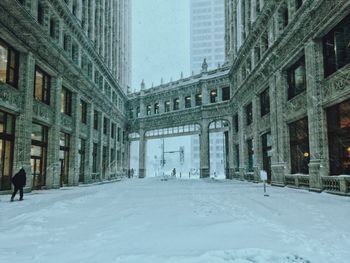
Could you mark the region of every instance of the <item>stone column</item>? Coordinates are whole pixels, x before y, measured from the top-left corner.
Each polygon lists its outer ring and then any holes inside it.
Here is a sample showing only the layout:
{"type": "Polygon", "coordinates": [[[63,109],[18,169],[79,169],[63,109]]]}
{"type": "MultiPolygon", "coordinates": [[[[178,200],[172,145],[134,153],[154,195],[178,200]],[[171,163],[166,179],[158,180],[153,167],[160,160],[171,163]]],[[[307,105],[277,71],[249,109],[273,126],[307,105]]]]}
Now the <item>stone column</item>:
{"type": "Polygon", "coordinates": [[[112,171],[111,170],[111,164],[110,160],[111,154],[110,156],[111,150],[111,148],[113,148],[111,144],[112,140],[111,142],[111,119],[108,118],[107,133],[107,134],[103,136],[106,136],[107,138],[107,152],[106,159],[108,159],[103,161],[106,162],[107,167],[106,172],[105,179],[106,179],[110,180],[111,176],[110,175],[112,171]]]}
{"type": "Polygon", "coordinates": [[[87,109],[87,138],[86,143],[85,160],[85,166],[84,183],[91,183],[92,181],[92,163],[93,143],[93,131],[94,111],[94,106],[91,102],[91,104],[88,104],[87,109]]]}
{"type": "Polygon", "coordinates": [[[260,171],[262,168],[262,164],[263,162],[262,158],[261,143],[259,131],[259,126],[258,124],[260,117],[259,96],[255,95],[254,94],[252,102],[253,118],[253,140],[254,160],[254,165],[253,163],[254,171],[254,180],[256,181],[260,181],[260,171]]]}
{"type": "Polygon", "coordinates": [[[244,181],[244,177],[246,170],[246,166],[245,161],[246,157],[244,147],[245,149],[245,132],[244,113],[244,107],[241,105],[240,104],[238,111],[238,115],[239,129],[238,133],[239,141],[239,153],[240,159],[239,168],[240,176],[240,180],[244,181]]]}
{"type": "Polygon", "coordinates": [[[195,103],[195,94],[193,93],[191,93],[191,108],[196,106],[195,103]]]}
{"type": "Polygon", "coordinates": [[[222,100],[222,87],[218,87],[217,90],[217,102],[221,102],[222,100]]]}
{"type": "Polygon", "coordinates": [[[201,133],[199,137],[200,137],[200,178],[206,178],[210,177],[210,155],[209,134],[209,121],[207,120],[202,120],[201,125],[201,133]]]}
{"type": "Polygon", "coordinates": [[[140,134],[139,149],[139,178],[145,178],[146,174],[146,144],[145,131],[142,129],[140,129],[139,134],[140,134]]]}
{"type": "Polygon", "coordinates": [[[78,185],[79,183],[79,157],[78,159],[79,153],[78,154],[79,149],[79,145],[80,137],[79,138],[80,130],[80,120],[79,116],[80,106],[80,95],[78,94],[73,94],[72,103],[72,120],[73,122],[72,133],[70,136],[70,141],[69,162],[69,166],[68,185],[72,186],[73,185],[78,185]]]}
{"type": "Polygon", "coordinates": [[[308,119],[309,133],[310,155],[309,171],[310,181],[310,189],[316,191],[322,191],[322,181],[321,176],[327,175],[327,171],[326,167],[328,166],[325,160],[325,148],[327,144],[326,121],[325,114],[323,110],[321,102],[322,102],[321,88],[320,81],[324,78],[323,65],[323,54],[322,43],[311,40],[305,47],[305,56],[307,83],[307,105],[308,119]]]}
{"type": "Polygon", "coordinates": [[[90,5],[90,13],[87,17],[87,22],[89,25],[88,31],[90,32],[89,36],[90,38],[93,42],[94,43],[96,38],[95,33],[95,20],[96,4],[96,0],[91,0],[90,5]]]}
{"type": "Polygon", "coordinates": [[[233,179],[234,173],[235,173],[234,166],[234,142],[233,144],[234,138],[233,140],[234,126],[233,117],[231,116],[229,120],[230,120],[229,127],[228,135],[228,139],[227,144],[228,142],[228,147],[225,148],[228,149],[228,153],[225,154],[228,155],[228,170],[226,174],[227,179],[233,179]]]}
{"type": "Polygon", "coordinates": [[[62,81],[62,77],[52,78],[51,85],[51,103],[53,110],[53,124],[49,130],[48,152],[47,157],[47,163],[46,184],[48,188],[60,188],[60,183],[61,167],[59,155],[60,148],[59,144],[61,116],[60,107],[61,97],[62,81]]]}
{"type": "Polygon", "coordinates": [[[272,185],[280,186],[284,186],[284,177],[286,166],[286,159],[284,149],[287,146],[285,142],[286,130],[286,125],[283,118],[285,103],[286,98],[285,93],[287,89],[284,84],[282,70],[279,70],[275,75],[270,81],[270,100],[271,109],[270,113],[271,129],[271,134],[273,142],[272,145],[272,152],[273,152],[271,160],[272,180],[272,185]]]}
{"type": "Polygon", "coordinates": [[[98,165],[97,165],[100,177],[99,175],[99,177],[101,181],[104,179],[103,170],[103,149],[104,143],[103,136],[103,126],[104,114],[101,108],[101,111],[99,115],[98,126],[99,135],[98,142],[98,151],[97,155],[98,155],[97,161],[98,165]]]}
{"type": "Polygon", "coordinates": [[[24,72],[20,75],[19,82],[19,86],[22,91],[21,101],[19,102],[19,106],[22,106],[21,111],[19,115],[16,119],[15,139],[14,150],[14,159],[12,175],[13,174],[17,173],[22,166],[25,170],[27,175],[27,181],[25,191],[30,191],[32,188],[32,176],[30,159],[31,153],[31,137],[32,123],[33,101],[34,74],[35,68],[35,60],[32,54],[28,53],[29,54],[22,54],[20,58],[20,68],[19,72],[24,72]]]}
{"type": "Polygon", "coordinates": [[[206,105],[209,104],[209,94],[208,90],[207,83],[203,83],[201,87],[202,99],[202,105],[206,105]]]}

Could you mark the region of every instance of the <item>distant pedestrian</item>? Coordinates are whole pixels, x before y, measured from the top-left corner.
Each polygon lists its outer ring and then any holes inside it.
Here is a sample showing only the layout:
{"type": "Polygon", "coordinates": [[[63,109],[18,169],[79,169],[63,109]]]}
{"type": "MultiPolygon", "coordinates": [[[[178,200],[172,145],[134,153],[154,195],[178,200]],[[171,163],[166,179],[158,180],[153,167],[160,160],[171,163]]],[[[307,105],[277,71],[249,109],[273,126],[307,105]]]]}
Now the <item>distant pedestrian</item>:
{"type": "Polygon", "coordinates": [[[176,177],[176,170],[175,167],[172,171],[172,176],[176,177]]]}
{"type": "Polygon", "coordinates": [[[14,191],[11,197],[11,201],[14,201],[14,198],[17,193],[18,189],[20,192],[20,199],[18,200],[22,201],[23,199],[23,188],[26,184],[26,173],[24,169],[22,168],[21,168],[18,173],[17,173],[13,176],[11,180],[14,186],[14,191]]]}
{"type": "Polygon", "coordinates": [[[133,178],[134,174],[134,169],[132,168],[130,172],[131,178],[133,178]]]}

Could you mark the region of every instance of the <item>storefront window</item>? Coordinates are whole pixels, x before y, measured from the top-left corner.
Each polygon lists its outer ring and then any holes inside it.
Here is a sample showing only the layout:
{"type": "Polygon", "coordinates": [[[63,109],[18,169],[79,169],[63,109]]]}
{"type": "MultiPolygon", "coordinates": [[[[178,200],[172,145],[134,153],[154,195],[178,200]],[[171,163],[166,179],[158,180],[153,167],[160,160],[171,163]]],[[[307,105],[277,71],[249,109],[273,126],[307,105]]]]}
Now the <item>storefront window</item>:
{"type": "Polygon", "coordinates": [[[61,178],[60,176],[61,182],[61,186],[66,185],[68,184],[69,166],[69,160],[70,140],[70,135],[62,132],[60,134],[60,155],[59,153],[61,168],[61,178]]]}
{"type": "Polygon", "coordinates": [[[263,134],[261,138],[262,138],[262,145],[263,163],[263,169],[267,172],[268,180],[269,181],[271,181],[271,165],[272,147],[272,140],[271,133],[269,132],[264,134],[263,134]]]}
{"type": "Polygon", "coordinates": [[[305,118],[294,122],[289,125],[290,139],[290,143],[291,165],[291,173],[294,174],[299,173],[304,174],[308,174],[309,170],[308,166],[310,158],[309,144],[308,125],[308,120],[309,119],[305,118]]]}
{"type": "Polygon", "coordinates": [[[39,124],[34,123],[32,124],[31,143],[31,162],[33,181],[33,188],[38,189],[45,185],[46,177],[46,170],[47,152],[47,148],[48,128],[39,124]]]}
{"type": "Polygon", "coordinates": [[[84,139],[80,139],[79,144],[79,148],[78,152],[79,156],[79,182],[84,182],[85,164],[86,141],[84,139]]]}
{"type": "Polygon", "coordinates": [[[15,117],[12,115],[2,111],[0,111],[0,190],[7,190],[11,189],[11,179],[13,163],[13,150],[14,140],[15,136],[14,135],[15,117]]]}
{"type": "Polygon", "coordinates": [[[253,166],[254,164],[254,157],[253,140],[251,139],[249,140],[247,140],[247,144],[248,160],[248,170],[249,172],[253,172],[254,170],[253,166]]]}
{"type": "Polygon", "coordinates": [[[327,109],[328,139],[329,151],[330,171],[331,175],[350,174],[350,99],[339,104],[327,109]]]}

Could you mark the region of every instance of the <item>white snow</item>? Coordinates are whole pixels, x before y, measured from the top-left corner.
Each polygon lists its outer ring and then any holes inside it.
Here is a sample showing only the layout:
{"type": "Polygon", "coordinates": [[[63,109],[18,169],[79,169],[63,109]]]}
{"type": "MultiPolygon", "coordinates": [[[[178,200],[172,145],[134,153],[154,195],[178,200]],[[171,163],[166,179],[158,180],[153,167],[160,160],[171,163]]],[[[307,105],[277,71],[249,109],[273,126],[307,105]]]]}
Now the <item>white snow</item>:
{"type": "Polygon", "coordinates": [[[52,263],[61,262],[110,263],[219,263],[223,262],[244,263],[297,263],[301,262],[324,263],[341,263],[350,262],[350,198],[314,193],[295,189],[268,187],[270,197],[264,197],[262,185],[233,181],[199,180],[175,180],[161,181],[159,177],[150,179],[132,179],[108,184],[40,191],[25,194],[23,202],[9,202],[10,196],[0,196],[0,262],[39,262],[52,263]]]}

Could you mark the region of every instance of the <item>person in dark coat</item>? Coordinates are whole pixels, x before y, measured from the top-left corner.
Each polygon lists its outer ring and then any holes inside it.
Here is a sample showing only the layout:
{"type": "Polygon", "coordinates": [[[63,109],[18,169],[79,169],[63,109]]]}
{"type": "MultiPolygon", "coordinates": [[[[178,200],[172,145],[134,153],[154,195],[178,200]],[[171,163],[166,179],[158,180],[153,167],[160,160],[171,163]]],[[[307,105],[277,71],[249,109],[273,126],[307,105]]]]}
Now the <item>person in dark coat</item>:
{"type": "Polygon", "coordinates": [[[18,173],[17,173],[13,176],[11,180],[14,186],[14,191],[11,197],[11,201],[13,201],[16,194],[19,189],[20,192],[20,199],[18,200],[22,201],[23,199],[23,188],[26,184],[26,173],[24,169],[22,168],[21,168],[18,173]]]}

